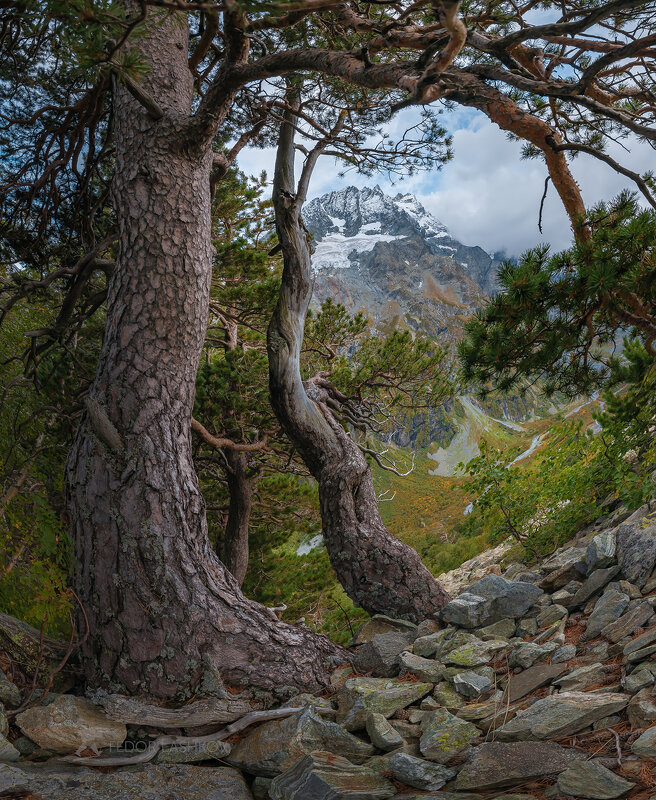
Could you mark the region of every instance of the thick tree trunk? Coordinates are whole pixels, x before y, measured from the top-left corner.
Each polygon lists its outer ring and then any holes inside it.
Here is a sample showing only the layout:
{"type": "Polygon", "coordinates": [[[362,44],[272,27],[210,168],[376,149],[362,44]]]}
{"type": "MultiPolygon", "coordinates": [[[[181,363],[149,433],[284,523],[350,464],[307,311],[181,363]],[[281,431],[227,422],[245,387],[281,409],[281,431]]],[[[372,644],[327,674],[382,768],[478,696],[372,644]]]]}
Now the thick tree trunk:
{"type": "MultiPolygon", "coordinates": [[[[304,387],[300,372],[300,358],[306,313],[312,294],[312,278],[309,247],[301,219],[304,187],[296,194],[293,167],[294,157],[292,115],[281,131],[274,182],[274,202],[277,229],[284,260],[284,269],[279,298],[268,332],[268,347],[271,400],[278,419],[318,483],[324,536],[331,563],[341,584],[352,600],[371,613],[381,613],[417,621],[436,614],[450,598],[423,564],[416,551],[393,536],[385,527],[380,516],[371,473],[364,454],[330,413],[320,389],[314,383],[304,387]]],[[[306,174],[301,181],[301,188],[308,182],[306,174]]]]}
{"type": "Polygon", "coordinates": [[[229,507],[221,555],[223,563],[241,587],[247,572],[249,556],[249,527],[253,501],[253,490],[247,474],[248,459],[245,453],[227,449],[224,452],[228,468],[226,475],[229,493],[229,507]]]}
{"type": "Polygon", "coordinates": [[[192,102],[192,81],[187,65],[187,31],[182,19],[156,12],[158,20],[138,42],[149,69],[142,86],[166,113],[155,121],[124,87],[118,86],[115,95],[116,164],[113,191],[119,230],[117,265],[108,293],[106,330],[95,383],[71,452],[67,472],[70,511],[79,567],[76,582],[91,630],[82,654],[90,683],[161,698],[184,698],[197,691],[206,667],[216,667],[229,685],[245,687],[315,689],[326,681],[326,662],[341,655],[340,648],[309,630],[282,624],[273,613],[243,597],[238,585],[213,552],[208,539],[204,505],[192,463],[190,431],[196,372],[205,334],[211,273],[210,184],[211,146],[190,148],[185,136],[192,102]]]}

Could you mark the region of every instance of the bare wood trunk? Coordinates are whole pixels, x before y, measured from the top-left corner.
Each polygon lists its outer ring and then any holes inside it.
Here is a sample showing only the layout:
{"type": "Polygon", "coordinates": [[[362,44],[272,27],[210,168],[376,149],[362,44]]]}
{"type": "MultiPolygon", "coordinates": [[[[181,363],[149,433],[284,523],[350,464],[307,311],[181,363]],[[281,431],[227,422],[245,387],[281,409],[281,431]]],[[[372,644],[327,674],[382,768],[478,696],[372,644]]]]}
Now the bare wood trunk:
{"type": "Polygon", "coordinates": [[[116,160],[113,194],[119,229],[117,265],[109,287],[105,336],[87,411],[76,436],[67,467],[69,506],[78,562],[77,587],[91,630],[82,652],[86,676],[91,684],[161,698],[184,698],[198,691],[205,669],[214,668],[229,685],[287,691],[293,688],[315,689],[326,682],[328,661],[341,658],[341,648],[308,630],[281,623],[272,612],[242,596],[237,582],[213,553],[207,534],[205,509],[192,462],[190,428],[197,368],[205,336],[212,262],[209,187],[212,155],[210,145],[188,150],[185,137],[192,101],[192,80],[187,65],[187,31],[182,18],[159,16],[139,44],[149,68],[143,87],[166,112],[155,121],[123,86],[115,92],[116,160]]]}
{"type": "Polygon", "coordinates": [[[247,572],[249,555],[249,527],[253,502],[253,490],[247,474],[248,460],[245,453],[227,449],[224,452],[228,468],[226,475],[229,493],[229,507],[221,555],[223,563],[241,587],[247,572]]]}
{"type": "Polygon", "coordinates": [[[307,236],[300,220],[304,191],[295,196],[293,130],[289,123],[293,117],[288,112],[287,123],[282,127],[274,180],[274,203],[278,236],[282,248],[284,268],[279,298],[268,332],[270,390],[273,407],[282,426],[318,483],[324,536],[331,563],[341,584],[354,602],[368,611],[418,621],[436,614],[450,598],[423,564],[416,551],[393,536],[385,527],[380,516],[371,473],[365,455],[334,418],[325,404],[320,390],[314,385],[303,386],[300,371],[300,358],[306,314],[311,297],[313,282],[307,236]]]}

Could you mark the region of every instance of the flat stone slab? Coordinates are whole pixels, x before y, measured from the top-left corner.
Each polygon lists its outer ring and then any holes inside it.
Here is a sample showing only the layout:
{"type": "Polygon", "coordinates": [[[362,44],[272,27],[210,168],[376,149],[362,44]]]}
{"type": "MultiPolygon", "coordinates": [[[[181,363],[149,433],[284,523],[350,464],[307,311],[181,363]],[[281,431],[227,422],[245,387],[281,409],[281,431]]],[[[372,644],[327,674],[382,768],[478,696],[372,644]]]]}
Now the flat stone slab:
{"type": "Polygon", "coordinates": [[[433,683],[413,683],[393,679],[358,677],[347,680],[338,693],[338,711],[336,721],[350,731],[364,728],[369,713],[379,713],[388,718],[396,711],[421,699],[433,689],[433,683]]]}
{"type": "Polygon", "coordinates": [[[394,778],[412,787],[429,791],[439,790],[443,786],[455,775],[454,770],[449,769],[440,764],[433,763],[406,753],[397,752],[390,757],[390,769],[394,778]]]}
{"type": "Polygon", "coordinates": [[[556,739],[579,732],[598,720],[623,710],[628,704],[630,697],[623,694],[608,692],[593,693],[577,692],[561,692],[539,700],[516,716],[497,731],[497,738],[502,741],[514,741],[556,739]]]}
{"type": "Polygon", "coordinates": [[[269,796],[274,800],[385,800],[396,795],[396,789],[391,782],[379,775],[362,767],[354,765],[342,757],[319,751],[306,756],[285,772],[274,779],[269,788],[269,796]]]}
{"type": "Polygon", "coordinates": [[[473,748],[466,763],[459,773],[454,786],[459,790],[474,789],[478,790],[500,788],[514,785],[536,778],[558,774],[568,767],[572,762],[586,756],[577,751],[564,748],[557,744],[548,742],[522,742],[512,743],[490,742],[473,748]]]}
{"type": "Polygon", "coordinates": [[[656,756],[656,727],[651,727],[644,731],[633,743],[631,747],[633,753],[639,756],[644,757],[652,758],[656,756]]]}
{"type": "Polygon", "coordinates": [[[29,788],[35,797],[39,796],[46,800],[130,800],[140,798],[151,800],[231,800],[252,800],[252,795],[240,773],[229,767],[202,767],[185,764],[165,765],[146,765],[123,768],[104,773],[94,769],[81,768],[60,764],[54,766],[29,764],[19,766],[20,771],[25,773],[29,781],[29,788]]]}
{"type": "Polygon", "coordinates": [[[306,708],[291,716],[280,720],[272,720],[259,726],[243,739],[235,745],[228,759],[229,763],[250,774],[265,777],[273,777],[290,768],[304,756],[314,751],[326,751],[348,758],[350,762],[361,763],[375,752],[373,746],[345,731],[341,725],[322,719],[310,708],[306,708]]]}
{"type": "Polygon", "coordinates": [[[565,673],[568,669],[567,664],[539,664],[523,671],[517,675],[511,676],[510,681],[504,692],[502,703],[509,702],[515,702],[536,690],[550,684],[557,678],[565,673]]]}
{"type": "Polygon", "coordinates": [[[648,602],[642,602],[627,611],[616,621],[609,624],[601,632],[603,636],[615,644],[625,637],[632,634],[636,629],[640,627],[650,618],[653,613],[653,609],[648,602]]]}
{"type": "Polygon", "coordinates": [[[577,761],[569,766],[558,778],[557,787],[560,792],[578,798],[585,798],[591,800],[612,800],[623,796],[636,785],[622,778],[595,761],[577,761]]]}

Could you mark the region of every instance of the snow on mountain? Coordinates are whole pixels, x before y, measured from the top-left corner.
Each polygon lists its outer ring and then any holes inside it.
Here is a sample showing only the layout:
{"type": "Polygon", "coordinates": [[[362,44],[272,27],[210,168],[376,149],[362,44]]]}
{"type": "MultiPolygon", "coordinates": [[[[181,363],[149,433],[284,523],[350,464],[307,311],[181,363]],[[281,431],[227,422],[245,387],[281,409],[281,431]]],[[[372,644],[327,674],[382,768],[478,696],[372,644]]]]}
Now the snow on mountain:
{"type": "Polygon", "coordinates": [[[353,310],[365,312],[380,330],[399,325],[451,340],[458,337],[465,319],[495,290],[497,262],[480,247],[467,247],[452,237],[445,225],[428,212],[412,194],[387,195],[379,187],[359,189],[353,186],[315,198],[305,206],[304,217],[306,226],[313,235],[315,248],[312,263],[316,274],[315,301],[319,302],[329,296],[353,310]]]}

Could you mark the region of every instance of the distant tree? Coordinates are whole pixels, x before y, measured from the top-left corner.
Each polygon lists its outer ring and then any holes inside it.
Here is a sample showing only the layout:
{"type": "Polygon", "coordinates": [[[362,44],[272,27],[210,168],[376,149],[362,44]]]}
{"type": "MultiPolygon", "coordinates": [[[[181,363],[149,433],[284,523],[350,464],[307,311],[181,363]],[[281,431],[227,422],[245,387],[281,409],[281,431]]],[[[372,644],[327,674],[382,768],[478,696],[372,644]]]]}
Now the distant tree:
{"type": "Polygon", "coordinates": [[[539,381],[548,393],[558,391],[573,395],[584,393],[605,385],[620,366],[616,351],[622,337],[631,334],[641,342],[648,357],[653,360],[656,352],[656,212],[639,208],[635,196],[623,194],[610,204],[600,204],[587,215],[586,223],[591,235],[563,252],[552,254],[547,246],[526,252],[517,263],[508,262],[500,269],[498,278],[501,290],[468,324],[460,349],[466,381],[475,382],[484,394],[495,387],[502,391],[539,381]]]}
{"type": "MultiPolygon", "coordinates": [[[[220,523],[214,526],[221,559],[241,585],[248,565],[248,535],[253,506],[269,505],[260,512],[265,518],[274,510],[285,517],[298,492],[275,498],[268,493],[257,502],[259,479],[276,474],[295,474],[305,479],[311,475],[294,445],[282,430],[270,404],[267,382],[266,332],[280,290],[281,266],[275,243],[271,204],[262,202],[262,187],[231,169],[216,192],[213,213],[216,253],[210,303],[210,319],[205,349],[198,374],[193,429],[199,436],[195,459],[206,499],[211,505],[210,518],[220,523]]],[[[450,388],[446,350],[422,336],[396,330],[383,337],[371,331],[371,325],[362,314],[350,315],[344,307],[327,299],[315,313],[309,313],[300,358],[300,371],[306,378],[331,389],[331,413],[356,436],[365,452],[389,469],[394,461],[380,447],[380,438],[387,435],[407,412],[440,405],[450,388]]]]}
{"type": "MultiPolygon", "coordinates": [[[[341,391],[325,370],[303,380],[301,370],[305,323],[313,287],[310,244],[301,215],[313,168],[323,151],[337,139],[344,117],[337,113],[331,130],[305,157],[298,183],[294,175],[295,134],[300,122],[301,91],[292,83],[277,152],[273,192],[277,232],[283,255],[284,269],[277,304],[268,329],[269,380],[272,404],[280,423],[318,483],[324,539],[337,577],[351,599],[370,613],[383,612],[418,622],[438,612],[450,598],[424,565],[415,550],[392,535],[382,523],[372,477],[365,453],[369,453],[382,465],[376,451],[361,446],[343,429],[342,418],[366,424],[367,416],[359,413],[353,398],[341,391]]],[[[368,377],[355,387],[355,397],[362,396],[362,387],[375,388],[378,402],[384,403],[387,394],[408,394],[402,378],[418,379],[415,371],[424,367],[432,379],[424,389],[432,392],[435,405],[446,397],[443,365],[444,353],[435,344],[413,343],[405,334],[394,334],[382,343],[375,343],[370,357],[350,372],[352,379],[361,372],[368,377]]]]}

